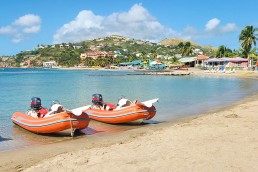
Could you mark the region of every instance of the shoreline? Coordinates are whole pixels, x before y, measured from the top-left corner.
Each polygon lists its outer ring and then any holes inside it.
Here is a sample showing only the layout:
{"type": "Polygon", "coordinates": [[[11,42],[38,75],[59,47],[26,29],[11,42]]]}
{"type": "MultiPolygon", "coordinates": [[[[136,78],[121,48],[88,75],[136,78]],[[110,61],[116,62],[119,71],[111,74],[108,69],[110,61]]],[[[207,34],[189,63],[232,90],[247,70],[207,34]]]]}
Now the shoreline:
{"type": "MultiPolygon", "coordinates": [[[[258,92],[254,95],[250,95],[244,99],[226,107],[214,109],[204,114],[199,114],[174,121],[164,123],[147,125],[134,129],[118,133],[114,133],[106,135],[101,134],[90,136],[76,138],[62,142],[44,145],[37,145],[0,153],[0,169],[4,171],[18,171],[28,169],[24,171],[44,171],[73,170],[80,171],[83,169],[88,169],[96,171],[102,171],[105,166],[110,166],[116,171],[126,171],[130,170],[139,171],[143,170],[150,171],[158,171],[156,170],[168,171],[175,168],[179,171],[189,171],[193,169],[196,171],[216,171],[220,169],[223,171],[254,171],[258,170],[255,163],[258,158],[258,148],[258,130],[253,127],[258,125],[258,116],[256,115],[258,104],[258,92]],[[235,157],[243,154],[238,151],[247,146],[244,150],[248,153],[243,155],[247,159],[240,158],[242,161],[231,162],[235,157]],[[233,147],[234,152],[227,153],[236,140],[235,136],[242,141],[233,147]],[[212,152],[207,152],[199,146],[211,148],[212,152]],[[225,157],[225,164],[219,159],[219,155],[225,157]],[[235,126],[231,124],[238,120],[242,120],[235,126]],[[253,134],[247,139],[246,131],[253,134]],[[241,163],[248,163],[245,161],[250,161],[248,166],[241,163]],[[211,157],[215,153],[218,159],[211,157]],[[249,125],[253,131],[246,129],[249,125]],[[199,155],[197,150],[201,152],[205,155],[199,155]],[[232,138],[230,136],[230,132],[234,132],[232,138]],[[141,161],[138,157],[144,159],[145,163],[141,161]],[[119,160],[120,167],[115,164],[119,160]],[[185,163],[186,167],[179,166],[185,163]],[[252,120],[248,120],[250,115],[252,120]],[[197,159],[193,155],[199,156],[197,159]],[[210,161],[205,161],[206,157],[210,161]],[[243,119],[245,123],[242,126],[243,119]]],[[[234,75],[226,74],[231,76],[252,79],[258,79],[257,75],[249,75],[239,76],[238,72],[234,75]]]]}
{"type": "Polygon", "coordinates": [[[188,70],[175,70],[171,69],[165,70],[154,70],[136,69],[138,70],[130,69],[113,69],[95,68],[75,67],[71,67],[69,68],[58,68],[56,69],[65,70],[91,70],[110,71],[121,71],[136,72],[141,72],[143,76],[144,75],[154,75],[181,76],[186,76],[190,75],[199,76],[220,77],[237,77],[249,79],[258,79],[258,70],[251,71],[243,70],[237,70],[233,73],[206,73],[205,70],[203,70],[195,68],[188,68],[188,70]]]}

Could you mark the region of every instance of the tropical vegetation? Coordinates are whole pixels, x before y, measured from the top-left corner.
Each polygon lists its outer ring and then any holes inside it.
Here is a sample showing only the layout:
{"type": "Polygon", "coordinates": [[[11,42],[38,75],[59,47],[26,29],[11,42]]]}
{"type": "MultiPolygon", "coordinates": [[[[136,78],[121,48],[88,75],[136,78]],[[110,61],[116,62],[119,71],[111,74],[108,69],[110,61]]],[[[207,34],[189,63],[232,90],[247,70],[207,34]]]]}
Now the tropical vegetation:
{"type": "Polygon", "coordinates": [[[256,46],[256,42],[258,39],[258,28],[254,28],[253,26],[246,26],[245,29],[242,30],[240,35],[239,36],[239,40],[243,49],[243,55],[245,55],[245,57],[248,57],[248,55],[250,52],[252,48],[252,45],[256,46]]]}
{"type": "MultiPolygon", "coordinates": [[[[122,62],[130,62],[135,60],[139,60],[158,59],[166,63],[176,63],[179,59],[174,55],[178,54],[187,55],[193,55],[192,50],[197,47],[200,48],[198,45],[194,45],[190,42],[183,43],[183,50],[176,45],[165,45],[139,40],[131,39],[119,36],[114,37],[110,36],[112,37],[108,37],[91,40],[84,41],[76,43],[65,43],[53,45],[38,45],[35,50],[28,51],[24,51],[17,54],[14,61],[10,64],[13,66],[19,67],[21,64],[30,65],[30,67],[41,67],[44,61],[55,61],[61,66],[73,67],[74,66],[99,66],[103,67],[112,65],[117,65],[122,62]],[[88,57],[84,59],[79,58],[81,54],[89,51],[96,51],[115,52],[116,58],[104,57],[99,57],[95,59],[88,57]],[[26,62],[30,60],[30,63],[26,62]]],[[[214,54],[214,51],[210,51],[210,55],[214,54]]]]}
{"type": "Polygon", "coordinates": [[[256,42],[258,39],[258,28],[254,28],[251,24],[250,26],[247,26],[242,30],[240,35],[239,36],[239,40],[241,44],[242,49],[241,50],[245,58],[246,56],[249,60],[249,66],[253,65],[252,64],[252,59],[257,57],[256,56],[255,51],[256,53],[256,47],[252,48],[253,45],[256,46],[256,42]]]}
{"type": "Polygon", "coordinates": [[[191,42],[188,41],[184,43],[182,42],[180,42],[177,47],[178,47],[182,56],[187,56],[191,55],[193,51],[193,47],[191,43],[191,42]]]}
{"type": "Polygon", "coordinates": [[[219,46],[217,51],[216,52],[216,57],[222,58],[223,57],[230,57],[234,56],[234,54],[232,50],[228,48],[224,45],[220,45],[222,46],[219,46]]]}
{"type": "Polygon", "coordinates": [[[258,29],[253,26],[247,26],[240,32],[239,39],[241,47],[237,49],[232,50],[224,45],[222,45],[217,48],[205,46],[201,46],[193,42],[182,40],[183,39],[173,38],[166,39],[158,43],[154,43],[146,41],[131,39],[116,35],[108,37],[91,40],[88,40],[76,43],[66,43],[51,45],[38,45],[35,50],[19,52],[15,57],[7,58],[0,58],[0,66],[13,66],[18,67],[22,64],[28,64],[29,62],[30,67],[41,67],[44,61],[55,61],[59,64],[57,65],[70,67],[75,66],[99,66],[103,67],[112,65],[116,65],[122,62],[130,62],[136,60],[140,60],[144,61],[150,59],[158,59],[165,63],[177,63],[179,58],[189,56],[196,56],[200,52],[196,52],[196,50],[200,50],[204,54],[208,56],[220,57],[234,57],[238,56],[255,59],[257,56],[256,42],[258,39],[258,29]],[[105,57],[99,57],[95,59],[88,57],[84,59],[79,58],[81,54],[89,51],[99,51],[114,52],[116,57],[117,58],[105,57]]]}

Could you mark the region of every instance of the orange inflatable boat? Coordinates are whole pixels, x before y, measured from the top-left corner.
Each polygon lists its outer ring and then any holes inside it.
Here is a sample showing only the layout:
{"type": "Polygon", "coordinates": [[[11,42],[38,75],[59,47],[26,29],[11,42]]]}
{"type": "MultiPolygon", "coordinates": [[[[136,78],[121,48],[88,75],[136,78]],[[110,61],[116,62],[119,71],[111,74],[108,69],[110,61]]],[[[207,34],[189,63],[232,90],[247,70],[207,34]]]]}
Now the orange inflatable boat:
{"type": "Polygon", "coordinates": [[[91,105],[78,108],[75,110],[82,110],[82,111],[87,113],[90,119],[93,119],[102,122],[114,124],[127,123],[131,122],[138,121],[148,120],[154,117],[156,113],[156,108],[152,104],[158,101],[158,99],[148,100],[150,101],[143,102],[135,101],[137,102],[133,103],[126,99],[121,99],[116,107],[112,106],[112,108],[105,108],[107,107],[102,108],[91,105]]]}
{"type": "Polygon", "coordinates": [[[15,112],[12,116],[12,122],[25,129],[35,133],[52,133],[59,132],[64,130],[71,129],[71,135],[73,136],[75,129],[82,129],[87,127],[89,123],[89,118],[87,114],[83,113],[75,115],[74,113],[68,111],[64,111],[56,114],[51,115],[47,117],[40,118],[36,118],[28,115],[21,112],[15,112]]]}

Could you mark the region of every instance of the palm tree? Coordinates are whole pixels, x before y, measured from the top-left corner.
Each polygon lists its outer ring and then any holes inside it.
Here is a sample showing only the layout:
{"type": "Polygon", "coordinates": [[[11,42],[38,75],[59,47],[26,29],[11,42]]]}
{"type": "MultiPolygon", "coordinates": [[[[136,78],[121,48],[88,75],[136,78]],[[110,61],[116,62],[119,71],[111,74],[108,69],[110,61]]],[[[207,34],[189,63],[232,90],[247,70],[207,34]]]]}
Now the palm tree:
{"type": "Polygon", "coordinates": [[[148,59],[147,58],[147,53],[144,51],[142,51],[142,60],[148,59]]]}
{"type": "Polygon", "coordinates": [[[90,57],[86,57],[84,60],[84,64],[87,66],[92,66],[94,62],[94,60],[90,57]]]}
{"type": "Polygon", "coordinates": [[[251,61],[251,65],[252,63],[253,60],[257,60],[257,55],[256,50],[257,50],[255,46],[249,53],[249,57],[251,61]]]}
{"type": "Polygon", "coordinates": [[[226,56],[227,57],[232,56],[233,52],[232,50],[223,45],[222,45],[220,46],[219,46],[218,50],[216,52],[216,57],[220,57],[220,58],[224,56],[225,57],[226,56]]]}
{"type": "MultiPolygon", "coordinates": [[[[243,49],[244,49],[243,53],[244,53],[243,55],[248,58],[249,58],[249,54],[251,50],[253,43],[255,47],[256,45],[256,40],[258,40],[258,35],[257,31],[258,33],[258,28],[254,28],[254,27],[250,25],[251,26],[246,26],[245,29],[242,30],[240,36],[239,35],[239,40],[243,49]]],[[[250,63],[249,64],[250,66],[250,63]]]]}
{"type": "Polygon", "coordinates": [[[94,61],[94,65],[97,66],[101,66],[102,60],[102,59],[99,55],[94,61]]]}
{"type": "Polygon", "coordinates": [[[121,58],[118,58],[118,57],[114,59],[114,64],[118,65],[118,64],[122,62],[121,58]]]}
{"type": "Polygon", "coordinates": [[[177,47],[178,47],[180,51],[182,56],[184,55],[184,43],[182,42],[180,42],[177,47]]]}
{"type": "Polygon", "coordinates": [[[192,54],[192,46],[191,42],[186,42],[184,46],[184,51],[187,56],[191,54],[192,54]]]}
{"type": "Polygon", "coordinates": [[[219,46],[219,47],[216,53],[216,56],[221,58],[223,55],[224,57],[224,55],[226,51],[226,46],[223,45],[219,46]]]}
{"type": "Polygon", "coordinates": [[[192,48],[193,50],[191,42],[187,41],[189,42],[182,43],[184,42],[180,42],[177,47],[178,47],[180,51],[182,56],[186,55],[190,55],[192,52],[192,48]]]}

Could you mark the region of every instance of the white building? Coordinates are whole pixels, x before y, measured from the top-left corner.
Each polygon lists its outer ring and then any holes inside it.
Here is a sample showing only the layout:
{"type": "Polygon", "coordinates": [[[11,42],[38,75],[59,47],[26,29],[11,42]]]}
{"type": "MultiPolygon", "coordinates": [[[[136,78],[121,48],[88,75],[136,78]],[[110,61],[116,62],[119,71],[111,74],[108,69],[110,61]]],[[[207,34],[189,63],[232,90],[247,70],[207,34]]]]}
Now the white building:
{"type": "Polygon", "coordinates": [[[58,65],[56,63],[55,61],[50,61],[48,62],[43,62],[43,67],[46,68],[52,68],[58,65]]]}

